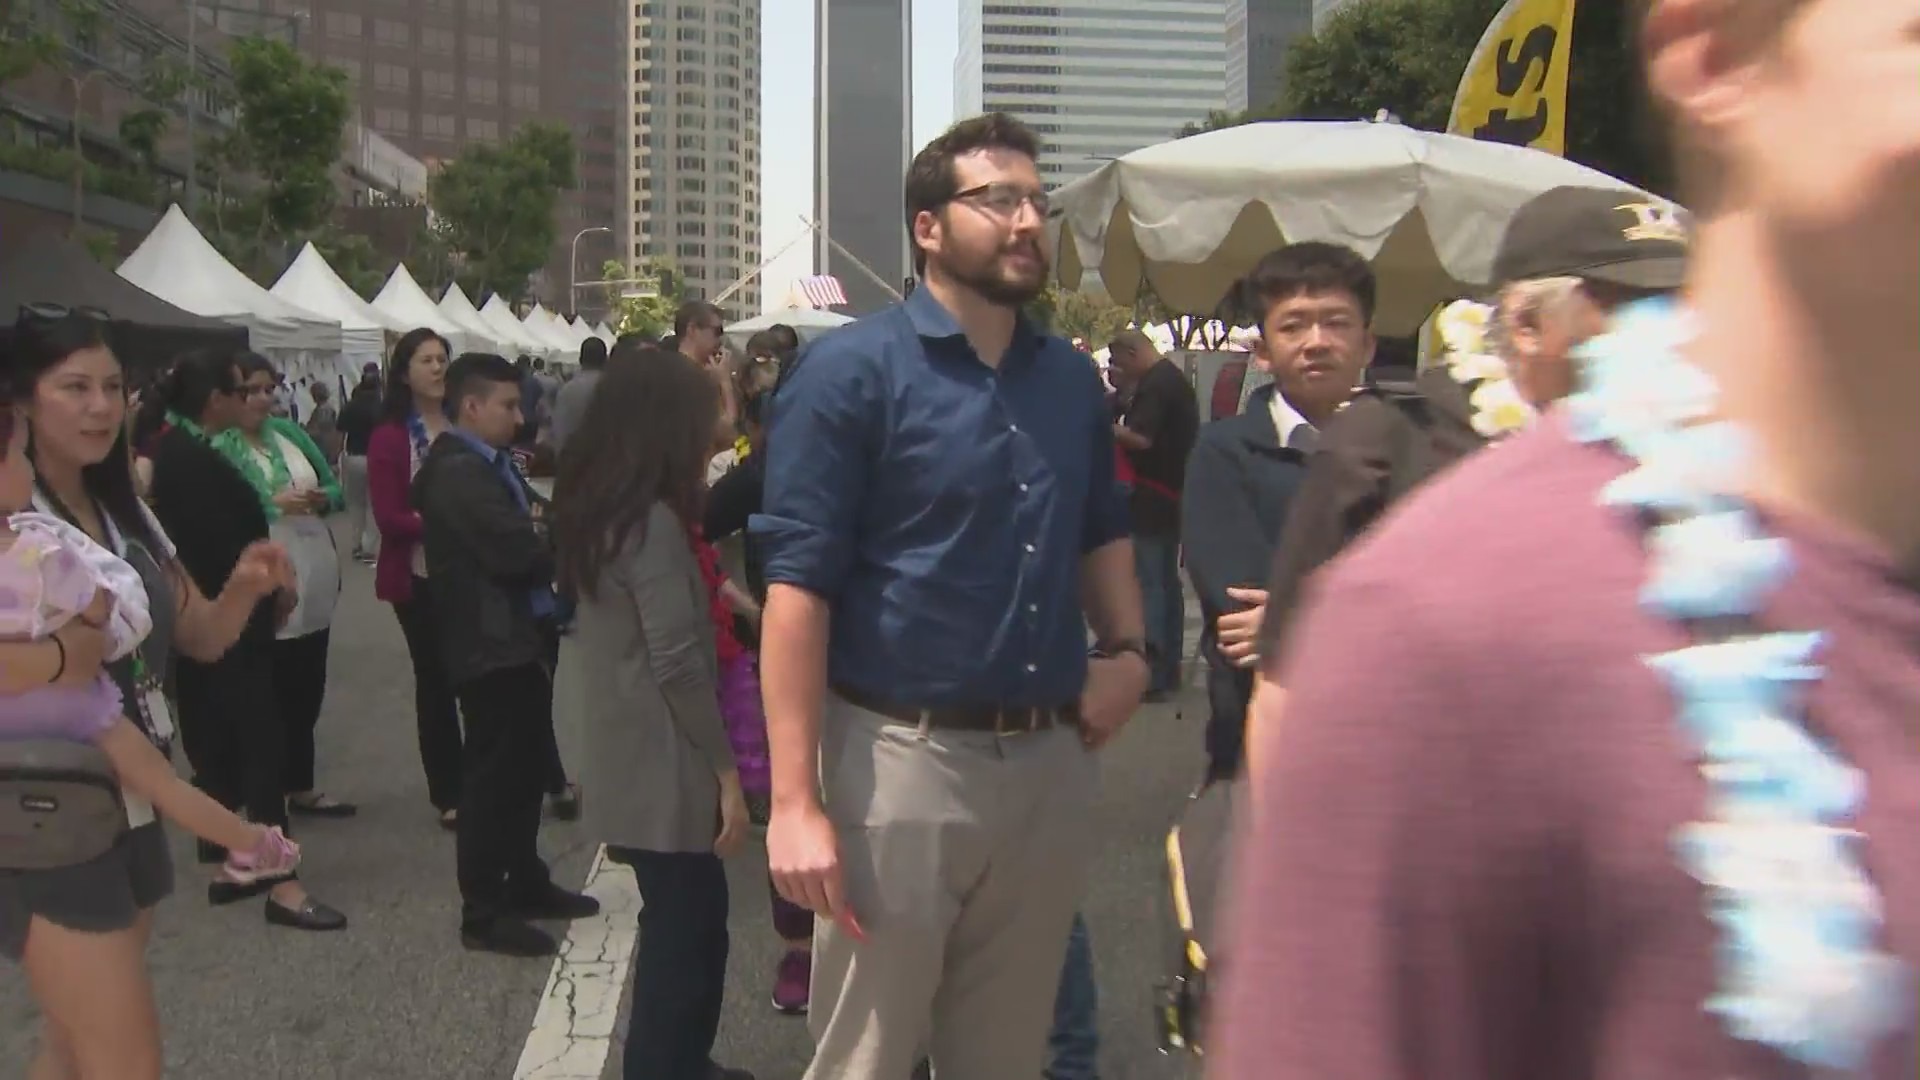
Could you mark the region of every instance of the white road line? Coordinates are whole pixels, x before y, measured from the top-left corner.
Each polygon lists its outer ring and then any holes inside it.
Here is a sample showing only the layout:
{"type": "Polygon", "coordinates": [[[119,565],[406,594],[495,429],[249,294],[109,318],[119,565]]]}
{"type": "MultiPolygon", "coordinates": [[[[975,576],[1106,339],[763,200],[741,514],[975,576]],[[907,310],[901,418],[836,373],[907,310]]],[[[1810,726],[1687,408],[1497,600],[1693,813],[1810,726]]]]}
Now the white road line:
{"type": "Polygon", "coordinates": [[[602,902],[599,916],[572,922],[552,968],[513,1080],[600,1080],[612,1048],[618,1011],[634,950],[641,899],[630,870],[608,860],[604,846],[596,852],[583,890],[602,902]]]}

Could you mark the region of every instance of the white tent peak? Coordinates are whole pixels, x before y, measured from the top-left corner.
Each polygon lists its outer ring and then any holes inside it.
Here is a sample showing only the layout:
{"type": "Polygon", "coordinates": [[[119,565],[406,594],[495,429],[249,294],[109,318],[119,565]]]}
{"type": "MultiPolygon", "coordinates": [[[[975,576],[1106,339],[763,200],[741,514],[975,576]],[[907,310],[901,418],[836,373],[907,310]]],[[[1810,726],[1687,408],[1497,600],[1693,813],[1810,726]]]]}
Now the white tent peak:
{"type": "Polygon", "coordinates": [[[173,205],[118,269],[119,276],[187,311],[248,326],[254,348],[287,352],[338,352],[341,345],[339,322],[271,293],[231,264],[192,223],[178,205],[173,205]]]}
{"type": "Polygon", "coordinates": [[[490,353],[501,353],[500,336],[474,305],[456,281],[450,284],[438,305],[439,310],[460,327],[468,332],[477,343],[474,347],[490,353]]]}
{"type": "Polygon", "coordinates": [[[398,264],[372,303],[374,307],[405,324],[411,329],[425,327],[457,340],[454,345],[456,351],[465,350],[469,345],[460,329],[434,303],[420,287],[404,264],[398,264]]]}

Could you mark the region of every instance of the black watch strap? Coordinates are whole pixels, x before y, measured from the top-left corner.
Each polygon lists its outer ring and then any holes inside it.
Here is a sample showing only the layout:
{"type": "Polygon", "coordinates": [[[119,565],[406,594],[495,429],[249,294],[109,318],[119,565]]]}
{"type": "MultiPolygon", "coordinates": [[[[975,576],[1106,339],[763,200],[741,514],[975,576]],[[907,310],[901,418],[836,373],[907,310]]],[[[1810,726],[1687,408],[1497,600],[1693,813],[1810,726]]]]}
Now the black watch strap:
{"type": "Polygon", "coordinates": [[[1151,666],[1152,655],[1150,645],[1142,639],[1131,638],[1097,644],[1095,651],[1096,655],[1106,658],[1116,658],[1129,653],[1136,655],[1151,666]]]}

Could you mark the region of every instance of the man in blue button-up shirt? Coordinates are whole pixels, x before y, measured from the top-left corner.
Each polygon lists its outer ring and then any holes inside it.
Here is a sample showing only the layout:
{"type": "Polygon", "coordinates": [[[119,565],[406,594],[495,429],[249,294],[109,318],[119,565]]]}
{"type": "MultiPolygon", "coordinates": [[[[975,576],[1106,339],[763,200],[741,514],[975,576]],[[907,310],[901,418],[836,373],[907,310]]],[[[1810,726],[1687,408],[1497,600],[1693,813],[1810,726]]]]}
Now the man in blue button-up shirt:
{"type": "Polygon", "coordinates": [[[780,892],[826,919],[816,946],[811,1017],[818,1050],[808,1080],[900,1080],[928,1048],[942,1080],[1002,1080],[1039,1075],[1066,943],[1093,845],[1094,755],[1135,709],[1149,676],[1125,505],[1114,480],[1111,419],[1094,366],[1018,314],[1045,282],[1044,195],[1032,133],[1007,116],[966,120],[920,152],[906,180],[906,206],[925,283],[905,303],[817,340],[772,403],[764,510],[752,523],[767,559],[762,665],[774,778],[768,857],[780,892]],[[1106,658],[1088,661],[1088,623],[1106,658]]]}

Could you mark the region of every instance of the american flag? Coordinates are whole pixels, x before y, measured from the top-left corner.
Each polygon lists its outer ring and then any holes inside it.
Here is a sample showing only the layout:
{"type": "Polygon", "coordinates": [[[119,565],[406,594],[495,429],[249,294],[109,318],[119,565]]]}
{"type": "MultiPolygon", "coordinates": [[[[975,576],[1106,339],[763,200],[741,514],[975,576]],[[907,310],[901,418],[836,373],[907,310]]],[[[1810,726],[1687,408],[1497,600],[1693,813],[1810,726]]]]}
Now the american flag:
{"type": "Polygon", "coordinates": [[[837,278],[831,275],[815,275],[801,279],[797,284],[797,289],[810,305],[817,309],[823,309],[847,305],[849,301],[843,287],[837,278]]]}

